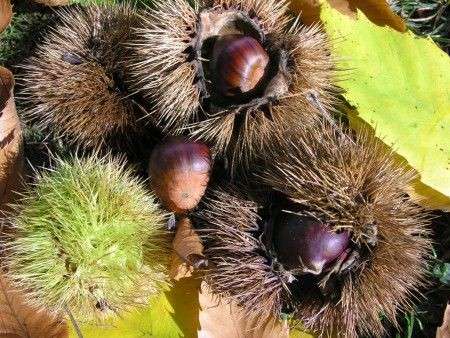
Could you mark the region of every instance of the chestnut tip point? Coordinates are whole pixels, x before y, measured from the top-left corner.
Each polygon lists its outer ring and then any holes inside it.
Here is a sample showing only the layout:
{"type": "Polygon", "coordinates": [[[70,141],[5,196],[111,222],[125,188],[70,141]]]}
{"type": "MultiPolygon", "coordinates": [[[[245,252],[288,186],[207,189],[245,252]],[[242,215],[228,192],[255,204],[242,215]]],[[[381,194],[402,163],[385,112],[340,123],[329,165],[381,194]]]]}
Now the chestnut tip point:
{"type": "Polygon", "coordinates": [[[167,221],[167,229],[170,231],[175,229],[176,227],[177,221],[175,213],[171,213],[167,221]]]}

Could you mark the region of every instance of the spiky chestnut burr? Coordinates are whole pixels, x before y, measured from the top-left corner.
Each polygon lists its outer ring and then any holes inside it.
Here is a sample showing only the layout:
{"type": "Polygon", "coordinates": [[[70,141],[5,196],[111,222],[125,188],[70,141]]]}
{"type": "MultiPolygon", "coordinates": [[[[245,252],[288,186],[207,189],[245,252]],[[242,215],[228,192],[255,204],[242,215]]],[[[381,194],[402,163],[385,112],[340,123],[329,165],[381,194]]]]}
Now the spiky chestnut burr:
{"type": "Polygon", "coordinates": [[[142,29],[138,29],[138,37],[133,47],[134,53],[131,62],[133,88],[154,101],[155,106],[150,115],[167,131],[173,134],[189,132],[193,137],[212,144],[214,153],[227,158],[233,169],[246,169],[258,153],[278,134],[286,127],[301,122],[302,116],[313,111],[307,97],[312,93],[319,97],[322,104],[328,109],[335,101],[336,88],[334,84],[335,66],[328,47],[327,38],[319,26],[301,26],[287,14],[288,7],[286,2],[273,0],[216,0],[207,2],[199,1],[171,0],[156,2],[155,8],[146,13],[142,29]],[[298,111],[286,110],[285,105],[294,104],[302,108],[298,111]]]}
{"type": "Polygon", "coordinates": [[[162,143],[156,146],[152,152],[149,164],[149,173],[151,185],[155,193],[161,200],[164,205],[171,211],[178,214],[183,214],[195,208],[204,194],[209,181],[210,172],[212,167],[212,160],[209,147],[201,142],[189,140],[183,137],[170,137],[162,143]]]}
{"type": "MultiPolygon", "coordinates": [[[[383,336],[384,329],[380,314],[396,326],[396,313],[409,309],[426,275],[426,267],[431,248],[427,214],[409,198],[406,192],[414,174],[396,161],[392,155],[366,131],[348,133],[341,126],[319,119],[313,123],[309,123],[297,128],[280,140],[270,153],[264,171],[259,173],[268,189],[274,189],[270,199],[262,193],[251,193],[230,187],[208,190],[193,218],[204,240],[204,254],[211,265],[206,278],[216,294],[234,299],[250,313],[261,317],[289,312],[307,328],[321,334],[335,332],[346,337],[356,337],[360,335],[383,336]],[[306,219],[318,220],[337,235],[345,231],[350,235],[348,243],[339,250],[313,273],[305,268],[316,260],[314,255],[307,255],[314,243],[310,242],[302,248],[296,248],[290,236],[285,240],[275,236],[284,226],[277,215],[280,209],[301,218],[289,223],[288,228],[292,232],[301,231],[296,227],[306,219]],[[300,254],[303,264],[291,264],[288,250],[292,256],[300,254]]],[[[325,258],[317,249],[316,255],[325,258]]]]}
{"type": "Polygon", "coordinates": [[[59,18],[57,26],[47,34],[42,44],[38,46],[36,53],[22,65],[23,71],[19,81],[23,89],[19,95],[27,107],[25,117],[43,129],[53,131],[57,134],[65,136],[66,141],[92,147],[102,146],[109,142],[116,143],[139,130],[137,119],[141,114],[140,108],[127,89],[126,78],[125,58],[128,54],[125,44],[131,39],[132,29],[138,22],[137,15],[132,7],[126,4],[116,5],[92,5],[84,7],[70,7],[56,11],[59,18]]]}
{"type": "Polygon", "coordinates": [[[44,171],[38,175],[35,185],[17,206],[18,214],[10,220],[15,228],[14,237],[5,243],[7,254],[5,260],[9,276],[16,286],[30,294],[29,302],[38,307],[43,307],[60,315],[67,306],[78,320],[96,321],[144,305],[150,295],[159,292],[165,283],[166,275],[165,263],[168,256],[169,241],[165,231],[165,217],[152,195],[148,193],[143,182],[133,176],[132,172],[125,168],[124,162],[109,156],[101,158],[91,156],[83,159],[75,158],[68,160],[57,159],[55,168],[44,171]]]}

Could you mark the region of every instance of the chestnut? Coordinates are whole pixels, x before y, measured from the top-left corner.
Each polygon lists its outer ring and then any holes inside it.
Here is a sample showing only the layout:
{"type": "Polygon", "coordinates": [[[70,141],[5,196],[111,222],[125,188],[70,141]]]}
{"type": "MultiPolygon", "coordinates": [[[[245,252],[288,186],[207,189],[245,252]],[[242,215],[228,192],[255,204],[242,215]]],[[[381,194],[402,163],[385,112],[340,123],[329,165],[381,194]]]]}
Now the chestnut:
{"type": "Polygon", "coordinates": [[[349,246],[350,236],[346,230],[339,233],[332,231],[329,226],[314,218],[284,211],[281,211],[275,218],[273,226],[273,244],[278,259],[285,268],[291,270],[295,273],[310,273],[316,275],[321,274],[327,266],[339,257],[349,246]]]}
{"type": "Polygon", "coordinates": [[[228,34],[218,39],[215,43],[213,49],[211,66],[210,70],[213,76],[215,87],[219,94],[228,97],[247,93],[255,89],[262,80],[265,74],[266,68],[269,62],[269,56],[260,43],[254,38],[250,36],[234,34],[228,34]]]}
{"type": "Polygon", "coordinates": [[[192,141],[182,137],[170,137],[164,142],[156,146],[151,155],[148,169],[152,187],[155,193],[167,209],[177,214],[183,214],[196,207],[201,198],[204,194],[208,183],[212,164],[211,152],[208,146],[202,142],[192,141]]]}

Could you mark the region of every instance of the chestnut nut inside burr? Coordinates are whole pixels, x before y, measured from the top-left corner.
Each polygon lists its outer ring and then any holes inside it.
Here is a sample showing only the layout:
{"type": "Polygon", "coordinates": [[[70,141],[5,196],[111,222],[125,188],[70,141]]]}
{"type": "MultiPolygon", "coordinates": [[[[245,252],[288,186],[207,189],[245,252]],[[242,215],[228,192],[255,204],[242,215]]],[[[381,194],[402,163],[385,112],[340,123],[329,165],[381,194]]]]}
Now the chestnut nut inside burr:
{"type": "Polygon", "coordinates": [[[219,38],[215,43],[213,49],[211,66],[210,70],[212,74],[217,92],[223,96],[230,97],[247,93],[257,88],[264,77],[269,60],[269,56],[260,43],[254,37],[235,34],[229,34],[219,38]]]}
{"type": "Polygon", "coordinates": [[[149,166],[149,173],[152,187],[155,193],[160,199],[166,208],[178,214],[183,214],[196,207],[201,198],[205,192],[209,179],[212,162],[210,150],[208,146],[201,142],[191,141],[181,137],[173,137],[168,139],[163,143],[155,147],[151,155],[149,166]]]}
{"type": "Polygon", "coordinates": [[[311,217],[303,216],[293,213],[282,211],[276,216],[273,228],[273,243],[278,258],[285,268],[302,273],[321,274],[327,266],[339,257],[348,247],[350,240],[350,236],[348,232],[344,231],[339,233],[333,232],[329,226],[311,217]]]}

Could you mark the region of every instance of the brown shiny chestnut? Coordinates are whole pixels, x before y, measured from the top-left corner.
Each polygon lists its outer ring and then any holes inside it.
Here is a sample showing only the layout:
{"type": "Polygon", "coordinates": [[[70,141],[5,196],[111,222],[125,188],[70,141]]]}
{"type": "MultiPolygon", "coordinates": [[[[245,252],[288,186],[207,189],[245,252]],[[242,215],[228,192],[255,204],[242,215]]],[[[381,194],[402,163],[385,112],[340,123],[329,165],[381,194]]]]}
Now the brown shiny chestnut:
{"type": "Polygon", "coordinates": [[[287,269],[301,273],[309,273],[317,275],[323,272],[326,267],[335,260],[349,247],[350,237],[349,233],[345,231],[339,233],[332,231],[329,226],[312,217],[304,216],[293,213],[282,211],[276,217],[273,227],[273,243],[278,259],[283,265],[287,269]]]}
{"type": "Polygon", "coordinates": [[[215,43],[213,49],[211,66],[210,70],[213,76],[215,87],[219,94],[229,97],[247,93],[255,89],[260,83],[264,77],[269,60],[269,56],[260,43],[254,37],[234,34],[228,34],[218,39],[215,43]]]}
{"type": "Polygon", "coordinates": [[[152,187],[155,193],[167,209],[178,214],[183,214],[196,207],[202,196],[204,195],[209,179],[212,163],[211,153],[209,148],[206,144],[181,137],[171,137],[161,144],[156,146],[151,155],[149,166],[149,174],[152,187]]]}

